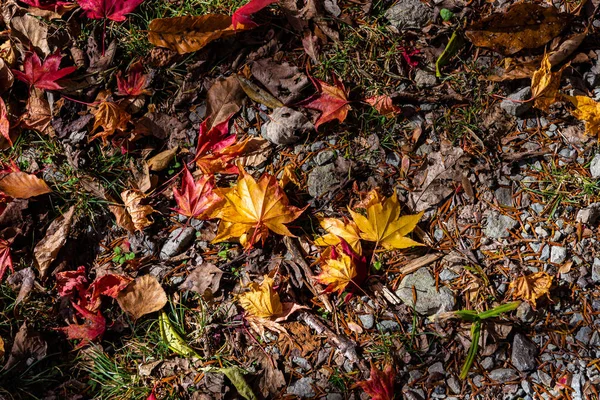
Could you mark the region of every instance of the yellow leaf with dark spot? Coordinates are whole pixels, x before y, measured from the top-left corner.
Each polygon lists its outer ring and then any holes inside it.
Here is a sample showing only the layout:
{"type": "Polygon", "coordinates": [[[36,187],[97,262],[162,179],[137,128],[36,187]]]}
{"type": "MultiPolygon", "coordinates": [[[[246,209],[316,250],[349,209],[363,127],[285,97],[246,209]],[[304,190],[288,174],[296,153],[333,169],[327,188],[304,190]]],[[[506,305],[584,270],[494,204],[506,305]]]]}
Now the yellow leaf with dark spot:
{"type": "Polygon", "coordinates": [[[267,318],[282,314],[283,310],[278,293],[273,290],[273,279],[265,275],[263,281],[260,285],[254,282],[249,283],[250,291],[238,296],[238,300],[241,306],[249,313],[256,317],[267,318]]]}

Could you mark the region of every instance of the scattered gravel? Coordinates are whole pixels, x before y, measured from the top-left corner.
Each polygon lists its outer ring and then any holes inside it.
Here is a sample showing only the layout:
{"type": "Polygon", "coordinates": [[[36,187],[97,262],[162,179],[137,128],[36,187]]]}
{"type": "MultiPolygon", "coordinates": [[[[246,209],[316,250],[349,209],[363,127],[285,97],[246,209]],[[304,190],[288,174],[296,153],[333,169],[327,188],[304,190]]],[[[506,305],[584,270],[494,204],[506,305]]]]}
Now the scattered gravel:
{"type": "Polygon", "coordinates": [[[532,97],[531,89],[528,85],[528,87],[523,88],[514,93],[510,95],[504,100],[500,103],[500,107],[508,114],[514,116],[520,116],[524,114],[532,108],[532,102],[524,102],[532,97]]]}

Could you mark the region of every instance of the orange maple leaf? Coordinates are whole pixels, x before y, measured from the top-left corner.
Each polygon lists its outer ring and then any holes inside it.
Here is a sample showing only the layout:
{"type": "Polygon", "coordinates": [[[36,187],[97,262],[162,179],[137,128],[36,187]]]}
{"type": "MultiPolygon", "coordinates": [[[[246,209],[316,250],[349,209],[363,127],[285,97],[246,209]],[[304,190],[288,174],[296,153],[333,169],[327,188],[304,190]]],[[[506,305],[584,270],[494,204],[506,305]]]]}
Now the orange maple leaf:
{"type": "Polygon", "coordinates": [[[214,192],[214,179],[212,175],[204,175],[195,181],[189,169],[184,164],[184,175],[182,180],[181,189],[174,188],[173,193],[178,206],[175,210],[180,214],[188,217],[200,219],[206,219],[222,199],[219,195],[214,192]]]}
{"type": "Polygon", "coordinates": [[[346,119],[348,111],[351,109],[347,96],[347,92],[342,82],[334,76],[334,86],[328,84],[315,78],[311,78],[313,83],[317,89],[317,93],[300,103],[300,105],[310,109],[319,110],[321,114],[315,123],[315,129],[325,123],[337,119],[340,123],[346,119]]]}

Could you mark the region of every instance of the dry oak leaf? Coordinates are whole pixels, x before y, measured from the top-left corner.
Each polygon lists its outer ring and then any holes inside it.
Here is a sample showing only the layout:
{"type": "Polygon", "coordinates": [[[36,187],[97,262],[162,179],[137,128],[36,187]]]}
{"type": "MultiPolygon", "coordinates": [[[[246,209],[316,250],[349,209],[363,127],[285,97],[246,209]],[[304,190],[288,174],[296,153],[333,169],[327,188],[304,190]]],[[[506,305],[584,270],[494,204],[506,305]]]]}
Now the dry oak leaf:
{"type": "Polygon", "coordinates": [[[346,219],[324,218],[320,220],[321,227],[328,233],[320,237],[315,240],[315,245],[320,246],[334,246],[340,244],[340,238],[342,238],[351,246],[353,250],[360,254],[362,253],[362,247],[360,241],[360,232],[357,225],[353,221],[349,221],[346,219]]]}
{"type": "Polygon", "coordinates": [[[126,19],[125,15],[131,13],[140,4],[145,0],[76,0],[82,9],[86,11],[85,15],[91,19],[108,19],[114,21],[125,21],[126,19]]]}
{"type": "Polygon", "coordinates": [[[72,305],[85,322],[82,324],[71,324],[66,327],[56,329],[64,332],[69,340],[81,339],[81,341],[76,348],[79,348],[98,338],[101,338],[106,328],[106,321],[99,310],[95,313],[94,313],[72,302],[72,305]]]}
{"type": "Polygon", "coordinates": [[[98,106],[91,111],[95,118],[94,127],[93,125],[92,133],[96,132],[99,127],[104,129],[90,138],[90,141],[100,136],[106,143],[106,138],[114,134],[117,130],[122,131],[126,130],[127,124],[132,117],[125,111],[115,103],[108,101],[102,101],[98,106]]]}
{"type": "Polygon", "coordinates": [[[123,310],[129,314],[136,320],[142,316],[150,313],[158,311],[164,307],[167,302],[167,296],[161,285],[153,275],[145,275],[137,278],[118,294],[117,301],[123,310]]]}
{"type": "Polygon", "coordinates": [[[395,392],[394,387],[395,373],[391,365],[387,365],[383,371],[378,370],[375,366],[371,366],[370,378],[366,381],[362,381],[357,383],[371,398],[373,400],[393,400],[395,392]]]}
{"type": "Polygon", "coordinates": [[[552,66],[549,59],[549,54],[545,54],[542,60],[540,69],[537,70],[533,73],[531,83],[532,98],[534,99],[534,106],[539,109],[547,111],[552,104],[554,104],[560,84],[563,68],[556,72],[551,72],[552,66]]]}
{"type": "Polygon", "coordinates": [[[261,284],[260,285],[255,282],[248,284],[250,291],[238,296],[238,301],[243,308],[250,314],[256,317],[265,318],[275,317],[283,313],[283,309],[280,300],[279,295],[273,288],[274,283],[273,279],[265,275],[261,284]]]}
{"type": "Polygon", "coordinates": [[[381,245],[387,249],[399,249],[408,248],[414,246],[421,246],[423,245],[405,236],[414,229],[424,212],[413,215],[400,216],[400,205],[395,192],[392,197],[375,202],[370,205],[366,208],[366,217],[350,209],[349,210],[353,219],[360,231],[361,238],[368,241],[376,242],[376,246],[381,245]]]}
{"type": "Polygon", "coordinates": [[[60,216],[53,221],[48,228],[43,239],[34,247],[34,254],[41,277],[43,278],[46,274],[49,268],[66,242],[72,226],[74,217],[75,206],[72,206],[64,215],[60,216]]]}
{"type": "Polygon", "coordinates": [[[516,3],[503,13],[495,13],[473,24],[464,33],[475,46],[490,48],[505,55],[511,55],[523,49],[531,49],[543,46],[555,37],[559,35],[566,26],[569,20],[569,16],[559,12],[554,6],[546,7],[538,4],[528,3],[516,3]]]}
{"type": "Polygon", "coordinates": [[[136,231],[141,231],[154,223],[147,217],[155,210],[149,205],[145,205],[141,204],[146,197],[144,193],[136,189],[132,189],[121,192],[121,197],[124,203],[126,212],[127,212],[136,231]]]}
{"type": "Polygon", "coordinates": [[[215,185],[213,175],[203,175],[196,182],[185,164],[184,163],[184,169],[181,189],[173,188],[173,194],[178,206],[175,210],[180,214],[189,217],[199,219],[208,219],[211,214],[214,210],[221,202],[222,198],[214,191],[215,185]]]}
{"type": "Polygon", "coordinates": [[[0,191],[6,195],[14,198],[25,199],[29,199],[29,198],[52,192],[44,180],[39,178],[32,174],[30,174],[20,171],[14,171],[5,175],[0,178],[0,191]]]}
{"type": "Polygon", "coordinates": [[[264,241],[268,235],[269,230],[283,236],[293,236],[286,226],[284,225],[297,219],[304,210],[289,205],[287,197],[274,176],[264,173],[258,181],[240,167],[240,175],[236,186],[230,189],[221,191],[221,195],[225,198],[225,204],[213,215],[222,220],[217,235],[212,243],[222,242],[231,238],[239,238],[244,248],[249,248],[260,240],[264,241]]]}
{"type": "Polygon", "coordinates": [[[388,118],[392,118],[401,113],[401,109],[397,106],[393,104],[391,97],[387,95],[378,95],[364,99],[370,105],[380,114],[388,118]]]}
{"type": "Polygon", "coordinates": [[[600,135],[600,104],[589,97],[583,96],[573,96],[563,95],[563,97],[570,101],[576,108],[570,112],[571,114],[578,119],[585,121],[585,129],[587,134],[595,136],[600,135]]]}
{"type": "Polygon", "coordinates": [[[231,36],[236,33],[232,25],[232,20],[230,16],[217,14],[207,14],[200,16],[186,16],[180,17],[155,19],[150,22],[148,29],[148,39],[153,45],[168,48],[182,54],[193,52],[201,49],[214,40],[231,36]]]}
{"type": "Polygon", "coordinates": [[[16,70],[12,70],[16,78],[26,83],[39,89],[56,90],[62,89],[62,86],[56,83],[57,80],[61,79],[75,71],[76,67],[71,66],[66,68],[60,69],[60,65],[62,57],[58,51],[47,57],[42,65],[39,57],[36,53],[32,53],[24,60],[24,72],[16,70]]]}
{"type": "Polygon", "coordinates": [[[324,123],[337,119],[340,123],[346,119],[348,111],[351,109],[347,97],[347,93],[343,83],[334,76],[334,84],[333,86],[314,78],[310,78],[317,89],[317,93],[298,104],[306,108],[313,109],[321,112],[321,114],[315,123],[315,130],[324,123]]]}
{"type": "Polygon", "coordinates": [[[536,300],[541,297],[548,294],[552,285],[553,277],[544,272],[538,272],[527,276],[522,276],[511,282],[508,288],[512,290],[513,297],[520,298],[529,302],[534,306],[536,305],[536,300]]]}

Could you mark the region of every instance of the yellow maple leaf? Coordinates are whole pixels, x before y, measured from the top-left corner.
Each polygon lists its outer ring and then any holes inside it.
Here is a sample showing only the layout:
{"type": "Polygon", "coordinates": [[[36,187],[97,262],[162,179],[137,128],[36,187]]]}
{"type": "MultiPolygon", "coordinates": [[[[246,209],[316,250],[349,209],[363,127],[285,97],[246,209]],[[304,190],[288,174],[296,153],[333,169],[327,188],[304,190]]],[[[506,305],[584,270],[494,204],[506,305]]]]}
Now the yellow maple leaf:
{"type": "Polygon", "coordinates": [[[260,285],[254,282],[249,283],[250,291],[238,296],[238,300],[240,304],[246,311],[254,316],[264,318],[268,318],[282,314],[283,310],[278,293],[273,290],[273,279],[265,275],[263,280],[260,285]]]}
{"type": "Polygon", "coordinates": [[[544,272],[539,272],[526,276],[520,277],[510,283],[509,287],[513,292],[513,297],[523,299],[530,302],[535,306],[536,300],[544,295],[548,294],[549,290],[552,285],[553,277],[544,272]]]}
{"type": "Polygon", "coordinates": [[[352,218],[360,230],[360,237],[365,240],[376,242],[376,246],[381,245],[387,249],[401,249],[416,246],[421,246],[423,245],[405,236],[413,230],[423,214],[423,212],[413,215],[408,215],[400,217],[400,205],[395,193],[391,198],[379,198],[379,201],[370,203],[366,210],[366,217],[349,209],[352,218]]]}
{"type": "Polygon", "coordinates": [[[564,95],[564,97],[570,101],[576,108],[570,113],[575,117],[586,122],[585,127],[587,134],[598,136],[600,133],[600,104],[589,97],[585,96],[572,96],[564,95]]]}
{"type": "Polygon", "coordinates": [[[337,291],[340,295],[349,283],[357,276],[356,266],[351,257],[345,254],[339,254],[337,259],[328,258],[321,267],[321,273],[315,278],[322,284],[327,285],[326,292],[333,292],[337,291]]]}
{"type": "Polygon", "coordinates": [[[279,185],[275,177],[269,174],[263,174],[258,182],[240,167],[240,176],[235,187],[218,192],[226,201],[225,205],[212,216],[222,219],[217,235],[212,243],[222,242],[231,238],[239,238],[244,247],[248,248],[258,241],[266,239],[269,230],[284,236],[294,236],[284,224],[294,221],[305,210],[289,205],[287,197],[279,185]]]}
{"type": "Polygon", "coordinates": [[[533,73],[531,83],[532,98],[534,99],[534,106],[539,109],[546,110],[555,102],[556,97],[560,84],[563,68],[556,72],[551,72],[552,66],[549,59],[549,54],[544,54],[540,68],[533,73]]]}
{"type": "Polygon", "coordinates": [[[362,254],[362,250],[360,240],[360,235],[358,227],[353,221],[345,221],[341,219],[331,218],[322,218],[320,222],[321,227],[329,233],[320,237],[315,240],[315,245],[320,246],[334,246],[340,243],[340,237],[344,239],[351,246],[353,250],[359,254],[362,254]]]}

